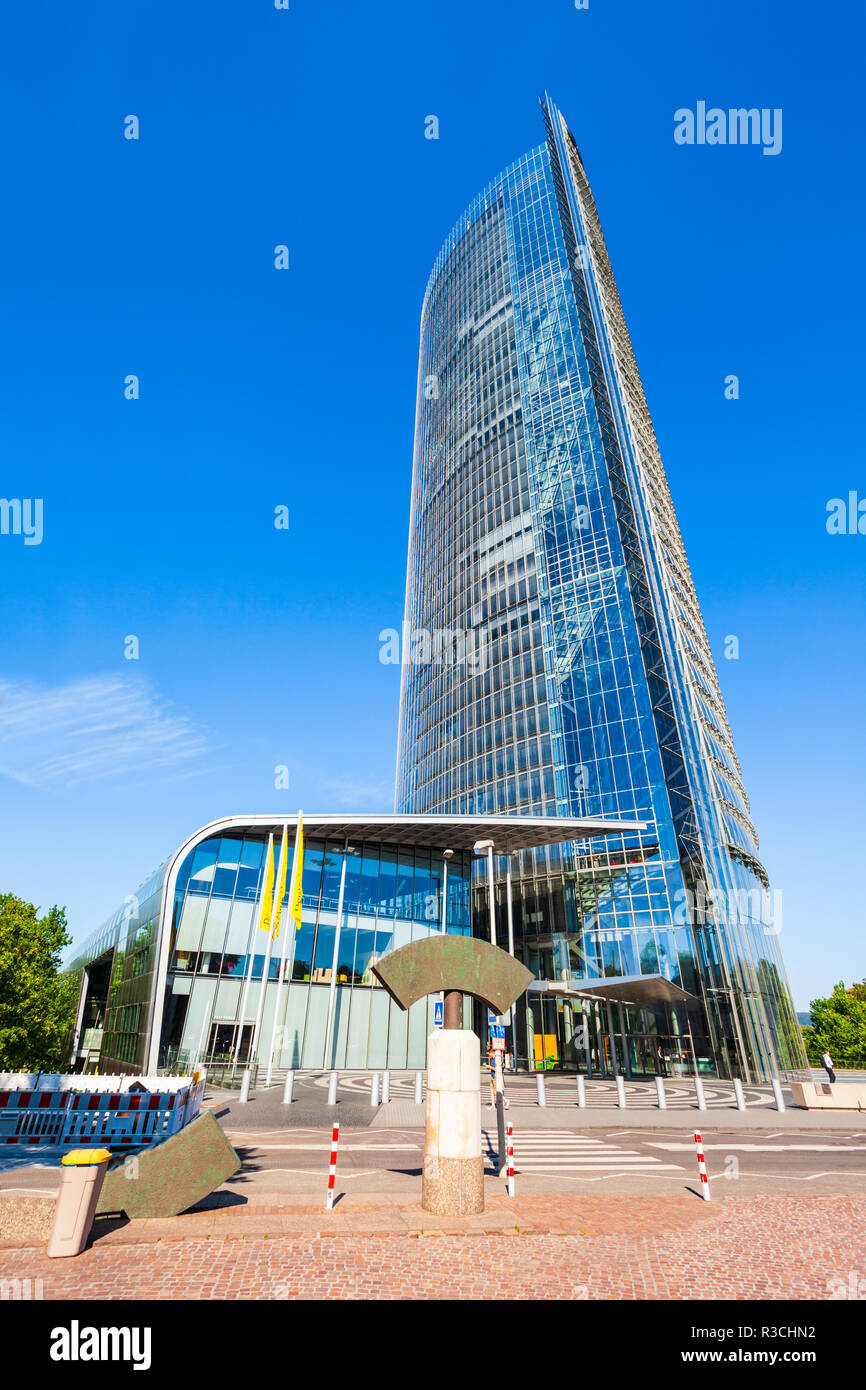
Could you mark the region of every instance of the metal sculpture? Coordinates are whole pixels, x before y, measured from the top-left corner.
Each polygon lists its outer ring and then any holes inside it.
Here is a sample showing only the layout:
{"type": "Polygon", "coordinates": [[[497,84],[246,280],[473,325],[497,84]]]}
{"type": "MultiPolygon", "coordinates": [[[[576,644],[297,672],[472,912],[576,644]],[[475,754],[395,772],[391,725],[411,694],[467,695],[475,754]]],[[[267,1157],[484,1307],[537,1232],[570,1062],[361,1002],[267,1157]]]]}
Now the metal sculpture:
{"type": "Polygon", "coordinates": [[[462,1027],[463,995],[472,995],[497,1015],[504,1014],[534,979],[530,971],[506,952],[479,939],[441,933],[398,949],[372,967],[372,972],[403,1011],[431,993],[444,993],[444,1028],[435,1030],[428,1040],[426,1132],[422,1182],[422,1208],[438,1215],[473,1214],[484,1211],[480,1092],[480,1043],[476,1033],[462,1027]]]}

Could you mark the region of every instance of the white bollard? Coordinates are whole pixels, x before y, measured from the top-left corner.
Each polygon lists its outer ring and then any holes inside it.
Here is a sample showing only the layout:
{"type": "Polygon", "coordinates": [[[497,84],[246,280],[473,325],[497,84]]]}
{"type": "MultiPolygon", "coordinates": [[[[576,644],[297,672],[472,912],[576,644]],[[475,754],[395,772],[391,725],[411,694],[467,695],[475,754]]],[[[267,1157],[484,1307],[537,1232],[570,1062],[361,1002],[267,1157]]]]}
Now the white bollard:
{"type": "Polygon", "coordinates": [[[537,1104],[541,1107],[546,1107],[546,1098],[545,1077],[543,1073],[538,1073],[536,1078],[537,1084],[537,1104]]]}
{"type": "Polygon", "coordinates": [[[338,1074],[336,1070],[330,1073],[328,1092],[328,1096],[327,1105],[334,1106],[337,1102],[337,1096],[338,1074]]]}
{"type": "Polygon", "coordinates": [[[585,1081],[583,1075],[578,1075],[576,1079],[577,1083],[577,1106],[581,1108],[586,1108],[586,1102],[585,1081]]]}
{"type": "Polygon", "coordinates": [[[294,1070],[288,1070],[285,1079],[283,1093],[283,1104],[289,1104],[293,1103],[293,1093],[295,1074],[294,1070]]]}
{"type": "Polygon", "coordinates": [[[736,1107],[740,1111],[746,1111],[746,1103],[744,1095],[742,1083],[739,1078],[733,1078],[733,1085],[736,1107]]]}
{"type": "Polygon", "coordinates": [[[416,1070],[415,1077],[414,1100],[415,1105],[420,1105],[422,1101],[423,1072],[417,1071],[416,1070]]]}
{"type": "Polygon", "coordinates": [[[657,1075],[655,1081],[657,1090],[658,1106],[659,1110],[666,1110],[667,1106],[664,1079],[657,1075]]]}
{"type": "Polygon", "coordinates": [[[620,1108],[626,1108],[627,1104],[624,1081],[623,1076],[619,1075],[616,1077],[617,1105],[620,1108]]]}
{"type": "Polygon", "coordinates": [[[778,1078],[773,1078],[772,1083],[771,1082],[776,1104],[775,1107],[778,1112],[783,1113],[786,1111],[786,1106],[782,1095],[781,1084],[778,1078]]]}
{"type": "Polygon", "coordinates": [[[382,1075],[382,1103],[385,1104],[390,1102],[390,1070],[385,1070],[382,1075]]]}
{"type": "Polygon", "coordinates": [[[239,1103],[247,1103],[249,1099],[249,1095],[251,1082],[251,1070],[248,1068],[243,1071],[239,1099],[239,1103]]]}
{"type": "Polygon", "coordinates": [[[694,1079],[695,1085],[696,1103],[698,1109],[704,1111],[707,1109],[705,1096],[702,1081],[696,1074],[694,1079]]]}
{"type": "Polygon", "coordinates": [[[702,1195],[705,1200],[710,1200],[710,1189],[703,1148],[701,1133],[695,1130],[694,1135],[697,1151],[698,1164],[702,1195]]]}
{"type": "Polygon", "coordinates": [[[371,1079],[371,1092],[370,1103],[371,1107],[378,1107],[379,1103],[379,1088],[380,1084],[379,1073],[374,1073],[371,1079]]]}

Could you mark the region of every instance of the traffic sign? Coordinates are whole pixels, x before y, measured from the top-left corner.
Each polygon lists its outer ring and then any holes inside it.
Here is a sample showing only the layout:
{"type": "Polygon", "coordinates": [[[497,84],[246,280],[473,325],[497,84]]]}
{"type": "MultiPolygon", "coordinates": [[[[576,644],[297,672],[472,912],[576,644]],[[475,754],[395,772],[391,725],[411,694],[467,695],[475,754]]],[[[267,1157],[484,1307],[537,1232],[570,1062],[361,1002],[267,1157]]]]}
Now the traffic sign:
{"type": "Polygon", "coordinates": [[[443,1004],[440,1000],[434,1003],[434,1027],[444,1027],[444,1017],[443,1004]]]}

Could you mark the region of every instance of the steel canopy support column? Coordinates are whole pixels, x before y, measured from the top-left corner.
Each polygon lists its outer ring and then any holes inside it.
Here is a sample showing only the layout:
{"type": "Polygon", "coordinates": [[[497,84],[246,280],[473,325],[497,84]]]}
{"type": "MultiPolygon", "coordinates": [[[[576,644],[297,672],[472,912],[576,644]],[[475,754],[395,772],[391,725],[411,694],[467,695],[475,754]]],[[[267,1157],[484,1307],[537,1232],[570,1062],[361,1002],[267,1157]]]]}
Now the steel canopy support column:
{"type": "Polygon", "coordinates": [[[582,1021],[581,1025],[585,1054],[587,1076],[588,1080],[592,1078],[592,1066],[591,1053],[589,1015],[588,1009],[585,1006],[581,1015],[582,1021]]]}
{"type": "Polygon", "coordinates": [[[617,1055],[613,1022],[612,1005],[609,999],[606,1003],[606,1009],[608,1026],[608,1030],[611,1052],[611,1059],[613,1071],[613,1075],[615,1079],[619,1077],[619,1072],[617,1055]]]}
{"type": "Polygon", "coordinates": [[[595,1022],[598,1049],[600,1074],[602,1079],[607,1079],[607,1070],[604,1053],[603,1042],[604,1031],[601,1005],[597,1003],[591,1003],[592,1014],[595,1022]]]}
{"type": "Polygon", "coordinates": [[[620,1031],[622,1039],[623,1057],[626,1078],[630,1080],[632,1079],[629,1048],[626,1039],[625,1018],[623,1009],[623,1005],[619,1002],[618,1007],[618,1015],[620,1031]]]}
{"type": "MultiPolygon", "coordinates": [[[[447,932],[448,903],[447,895],[448,887],[448,871],[449,861],[453,854],[453,850],[444,850],[443,855],[443,870],[440,930],[443,935],[447,932]]],[[[444,1017],[444,992],[440,992],[439,998],[443,1005],[443,1019],[444,1017]]]]}

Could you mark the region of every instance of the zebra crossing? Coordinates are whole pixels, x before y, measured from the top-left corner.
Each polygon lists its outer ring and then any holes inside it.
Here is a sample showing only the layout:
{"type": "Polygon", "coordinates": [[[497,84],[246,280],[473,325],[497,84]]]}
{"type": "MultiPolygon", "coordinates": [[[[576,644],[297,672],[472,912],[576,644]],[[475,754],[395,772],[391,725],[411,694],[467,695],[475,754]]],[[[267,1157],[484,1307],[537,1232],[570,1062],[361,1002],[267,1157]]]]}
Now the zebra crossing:
{"type": "MultiPolygon", "coordinates": [[[[514,1164],[516,1173],[569,1172],[642,1172],[683,1171],[681,1165],[664,1162],[654,1157],[587,1134],[549,1130],[521,1130],[514,1132],[514,1164]]],[[[497,1136],[495,1130],[484,1130],[483,1143],[491,1170],[497,1170],[497,1136]]]]}

